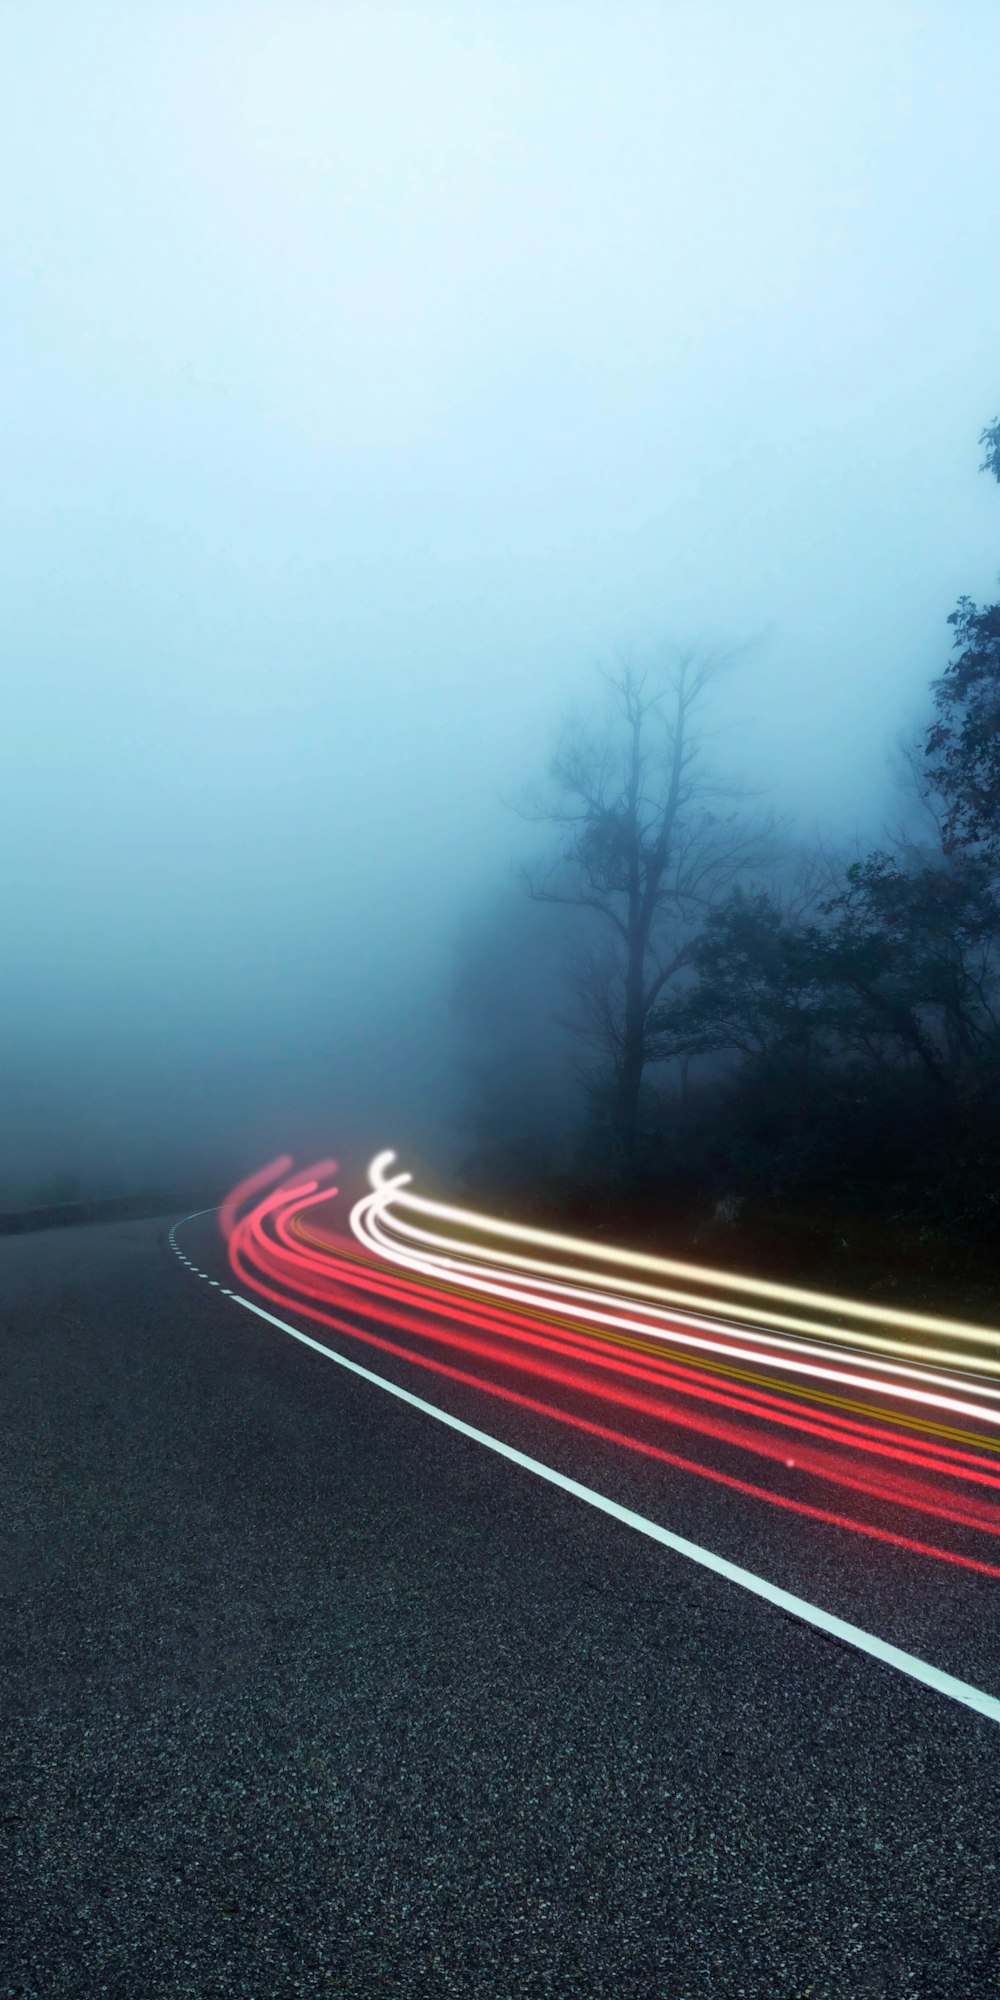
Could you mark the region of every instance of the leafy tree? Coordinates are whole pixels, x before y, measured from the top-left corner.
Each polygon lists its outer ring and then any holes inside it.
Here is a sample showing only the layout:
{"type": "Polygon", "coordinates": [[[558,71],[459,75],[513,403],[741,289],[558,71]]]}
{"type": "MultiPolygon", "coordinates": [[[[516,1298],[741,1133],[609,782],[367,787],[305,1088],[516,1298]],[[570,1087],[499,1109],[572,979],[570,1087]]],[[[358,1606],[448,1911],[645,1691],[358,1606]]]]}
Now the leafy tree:
{"type": "Polygon", "coordinates": [[[991,472],[1000,484],[1000,415],[981,432],[980,443],[986,447],[986,455],[980,466],[979,470],[991,472]]]}
{"type": "Polygon", "coordinates": [[[909,868],[896,856],[877,851],[847,868],[844,889],[824,907],[833,924],[823,941],[823,959],[830,986],[850,993],[862,1036],[869,1047],[888,1044],[905,1060],[916,1060],[938,1083],[966,1068],[997,1039],[994,951],[1000,915],[981,864],[974,857],[942,855],[937,864],[909,868]]]}
{"type": "MultiPolygon", "coordinates": [[[[925,746],[928,776],[943,802],[943,829],[951,847],[984,855],[994,869],[1000,869],[1000,603],[978,607],[968,596],[963,596],[948,621],[955,629],[955,649],[958,654],[933,687],[937,718],[928,731],[925,746]]],[[[1000,483],[1000,417],[984,430],[979,441],[988,447],[980,469],[992,473],[1000,483]]]]}
{"type": "MultiPolygon", "coordinates": [[[[870,1254],[873,1281],[886,1278],[887,1247],[944,1277],[993,1272],[1000,1202],[1000,607],[961,598],[951,617],[954,656],[933,687],[931,724],[906,757],[923,817],[848,865],[818,861],[795,895],[754,882],[769,829],[749,827],[702,762],[706,693],[716,667],[681,655],[659,677],[627,669],[611,682],[613,705],[604,728],[568,730],[551,766],[552,790],[531,812],[559,831],[559,854],[547,871],[527,877],[532,896],[592,916],[573,966],[578,1017],[612,1073],[591,1092],[591,1117],[573,1172],[585,1190],[590,1159],[595,1214],[605,1213],[608,1196],[598,1125],[610,1115],[619,1161],[633,1157],[643,1074],[650,1063],[673,1064],[668,1090],[643,1099],[644,1178],[629,1177],[629,1216],[639,1215],[643,1186],[658,1220],[665,1209],[700,1242],[705,1229],[740,1230],[740,1257],[790,1265],[870,1254]]],[[[982,432],[983,470],[1000,481],[1000,416],[982,432]]]]}
{"type": "Polygon", "coordinates": [[[774,1050],[805,1052],[821,1029],[822,984],[816,981],[814,930],[788,924],[776,899],[765,892],[737,889],[707,914],[701,933],[692,945],[688,960],[695,979],[678,999],[660,1005],[650,1018],[650,1031],[658,1056],[705,1056],[730,1051],[750,1060],[774,1050]]]}
{"type": "Polygon", "coordinates": [[[820,905],[821,922],[788,922],[774,898],[737,890],[710,915],[690,954],[695,983],[674,1005],[660,1007],[651,1024],[664,1054],[705,1055],[730,1050],[750,1060],[766,1054],[857,1061],[877,1067],[917,1065],[938,1086],[996,1051],[998,1036],[995,951],[1000,913],[980,863],[967,860],[909,870],[893,855],[878,851],[850,865],[837,892],[820,905]]]}

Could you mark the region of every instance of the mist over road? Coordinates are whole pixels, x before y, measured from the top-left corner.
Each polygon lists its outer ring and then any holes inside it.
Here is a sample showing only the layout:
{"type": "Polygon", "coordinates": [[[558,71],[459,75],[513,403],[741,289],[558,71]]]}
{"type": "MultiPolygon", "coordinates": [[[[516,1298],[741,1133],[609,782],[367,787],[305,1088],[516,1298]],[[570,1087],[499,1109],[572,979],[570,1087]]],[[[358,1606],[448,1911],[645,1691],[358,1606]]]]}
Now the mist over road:
{"type": "Polygon", "coordinates": [[[517,5],[35,2],[3,9],[0,381],[4,442],[0,736],[0,2000],[1000,2000],[1000,538],[1000,205],[997,4],[517,5]],[[370,1180],[333,1188],[328,1144],[370,1180]]]}
{"type": "MultiPolygon", "coordinates": [[[[1000,1948],[992,1884],[1000,1855],[996,1724],[799,1624],[356,1378],[234,1304],[216,1216],[177,1227],[189,1270],[170,1251],[167,1222],[133,1222],[0,1242],[10,1487],[4,1635],[4,1874],[10,1893],[0,1992],[18,1996],[78,1994],[623,1995],[960,1995],[989,1991],[1000,1948]]],[[[764,1549],[773,1577],[870,1619],[948,1668],[1000,1689],[996,1583],[768,1508],[764,1549]]],[[[504,1414],[504,1436],[600,1490],[664,1519],[710,1548],[762,1562],[761,1504],[693,1476],[664,1479],[598,1440],[561,1436],[527,1410],[504,1414]]],[[[412,1386],[487,1431],[499,1420],[484,1391],[420,1381],[412,1386]]]]}

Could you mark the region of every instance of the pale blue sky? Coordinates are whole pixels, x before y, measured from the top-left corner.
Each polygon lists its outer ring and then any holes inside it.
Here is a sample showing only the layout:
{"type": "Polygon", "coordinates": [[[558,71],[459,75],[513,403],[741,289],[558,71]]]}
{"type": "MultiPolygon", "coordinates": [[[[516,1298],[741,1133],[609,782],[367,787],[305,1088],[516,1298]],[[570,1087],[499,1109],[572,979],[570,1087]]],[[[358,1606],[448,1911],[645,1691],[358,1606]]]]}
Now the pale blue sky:
{"type": "Polygon", "coordinates": [[[61,1116],[81,1146],[98,1119],[119,1172],[154,1132],[170,1144],[198,1114],[235,1133],[247,1076],[271,1106],[242,1143],[281,1142],[281,1105],[307,1095],[334,1144],[339,1113],[379,1144],[415,1073],[429,1099],[445,1084],[449,1051],[423,1024],[434,1012],[457,914],[506,864],[520,837],[498,798],[540,769],[554,721],[623,642],[758,636],[732,698],[745,762],[804,823],[840,828],[883,810],[885,751],[948,654],[947,614],[959,592],[989,593],[1000,561],[997,489],[976,474],[978,433],[1000,406],[1000,199],[995,120],[1000,14],[994,5],[518,5],[102,4],[38,0],[0,12],[0,395],[6,444],[2,534],[5,1009],[21,1072],[6,1150],[46,1160],[61,1116]],[[341,1055],[340,1095],[301,1081],[325,1036],[341,1055]]]}

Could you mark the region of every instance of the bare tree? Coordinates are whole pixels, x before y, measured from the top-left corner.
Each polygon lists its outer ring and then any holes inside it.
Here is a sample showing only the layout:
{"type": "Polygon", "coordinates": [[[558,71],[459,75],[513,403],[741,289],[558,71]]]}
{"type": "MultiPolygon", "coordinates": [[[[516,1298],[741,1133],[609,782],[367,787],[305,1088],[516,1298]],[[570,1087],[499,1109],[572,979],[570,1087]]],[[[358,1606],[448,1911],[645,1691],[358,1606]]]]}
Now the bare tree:
{"type": "Polygon", "coordinates": [[[769,818],[750,824],[738,809],[723,809],[739,791],[705,769],[706,696],[731,656],[677,651],[655,675],[628,663],[608,679],[613,698],[610,717],[602,729],[570,725],[550,765],[551,792],[529,794],[519,805],[523,816],[557,826],[561,835],[559,857],[543,872],[521,871],[532,898],[593,912],[604,927],[604,939],[579,954],[572,973],[581,1029],[612,1060],[615,1082],[614,1134],[617,1159],[626,1164],[634,1152],[641,1085],[647,1063],[658,1058],[649,1018],[664,989],[687,964],[697,925],[705,910],[746,870],[766,864],[775,848],[775,827],[769,818]]]}

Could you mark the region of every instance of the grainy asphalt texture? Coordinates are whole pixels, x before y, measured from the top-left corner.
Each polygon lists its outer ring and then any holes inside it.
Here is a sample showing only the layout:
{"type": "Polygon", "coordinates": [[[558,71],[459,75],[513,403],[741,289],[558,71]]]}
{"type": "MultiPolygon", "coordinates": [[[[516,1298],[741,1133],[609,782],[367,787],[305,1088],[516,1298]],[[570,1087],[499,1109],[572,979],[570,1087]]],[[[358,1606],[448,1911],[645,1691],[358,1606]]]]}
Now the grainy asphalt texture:
{"type": "MultiPolygon", "coordinates": [[[[1000,1993],[1000,1729],[805,1629],[280,1337],[186,1274],[167,1248],[165,1222],[132,1222],[0,1242],[0,1328],[4,1405],[0,1995],[19,2000],[344,1996],[510,2000],[985,2000],[1000,1993]]],[[[956,1597],[952,1621],[939,1577],[926,1586],[943,1645],[954,1623],[957,1671],[998,1672],[995,1593],[956,1597]]],[[[881,1591],[887,1637],[927,1629],[918,1573],[902,1569],[898,1621],[869,1545],[852,1551],[843,1615],[881,1591]]],[[[794,1567],[842,1563],[843,1534],[795,1551],[807,1530],[783,1517],[774,1578],[801,1589],[794,1567]]],[[[713,1491],[696,1504],[729,1514],[670,1521],[683,1531],[759,1538],[758,1515],[713,1491]]],[[[490,1429],[489,1412],[470,1396],[467,1415],[490,1429]]],[[[517,1441],[544,1456],[531,1425],[517,1441]]]]}

